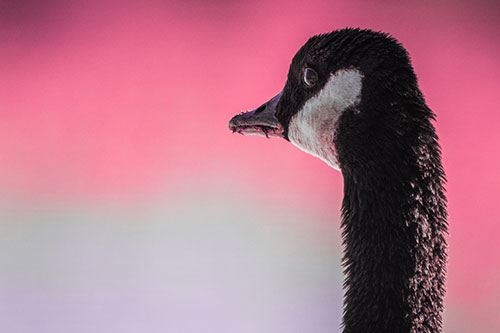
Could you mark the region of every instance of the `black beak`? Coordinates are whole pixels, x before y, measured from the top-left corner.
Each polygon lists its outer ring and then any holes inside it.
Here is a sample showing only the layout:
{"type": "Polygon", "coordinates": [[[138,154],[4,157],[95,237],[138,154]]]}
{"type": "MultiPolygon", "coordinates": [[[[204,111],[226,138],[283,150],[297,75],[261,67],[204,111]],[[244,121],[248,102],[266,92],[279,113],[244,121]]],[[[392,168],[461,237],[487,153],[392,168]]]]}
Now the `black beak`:
{"type": "Polygon", "coordinates": [[[229,122],[229,129],[244,135],[257,135],[269,137],[283,137],[283,128],[276,117],[275,113],[278,102],[283,92],[281,92],[267,102],[256,109],[251,111],[241,113],[233,117],[229,122]]]}

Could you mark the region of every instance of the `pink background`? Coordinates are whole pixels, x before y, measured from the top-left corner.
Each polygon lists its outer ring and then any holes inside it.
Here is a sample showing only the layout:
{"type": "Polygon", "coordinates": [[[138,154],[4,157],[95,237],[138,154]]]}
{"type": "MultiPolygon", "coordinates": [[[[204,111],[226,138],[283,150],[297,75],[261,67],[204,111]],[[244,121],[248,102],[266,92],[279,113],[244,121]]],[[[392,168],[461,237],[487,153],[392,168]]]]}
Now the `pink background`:
{"type": "Polygon", "coordinates": [[[420,85],[430,107],[436,112],[448,185],[450,237],[444,332],[500,332],[500,224],[498,220],[499,171],[500,39],[500,6],[494,1],[316,1],[300,2],[264,1],[31,1],[1,0],[0,11],[0,332],[334,332],[339,330],[342,301],[341,251],[339,225],[343,177],[319,160],[300,152],[285,141],[233,135],[227,129],[227,121],[237,112],[258,106],[283,87],[291,58],[309,36],[348,26],[384,30],[399,39],[410,52],[420,85]]]}

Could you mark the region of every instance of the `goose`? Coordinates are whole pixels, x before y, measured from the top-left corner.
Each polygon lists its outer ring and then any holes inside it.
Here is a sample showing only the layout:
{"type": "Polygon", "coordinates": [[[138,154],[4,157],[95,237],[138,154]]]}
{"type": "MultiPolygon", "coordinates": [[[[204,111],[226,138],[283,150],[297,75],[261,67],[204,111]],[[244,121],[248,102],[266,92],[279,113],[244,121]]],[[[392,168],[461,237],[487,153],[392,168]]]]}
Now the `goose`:
{"type": "Polygon", "coordinates": [[[396,39],[386,33],[357,28],[346,28],[311,37],[299,50],[292,60],[284,89],[257,109],[236,115],[229,121],[229,129],[240,134],[283,138],[302,150],[321,159],[342,174],[344,183],[341,220],[343,245],[344,301],[341,328],[344,332],[440,332],[442,328],[443,299],[445,292],[447,216],[445,190],[445,175],[441,161],[441,151],[434,125],[435,115],[427,105],[421,92],[407,51],[396,39]]]}

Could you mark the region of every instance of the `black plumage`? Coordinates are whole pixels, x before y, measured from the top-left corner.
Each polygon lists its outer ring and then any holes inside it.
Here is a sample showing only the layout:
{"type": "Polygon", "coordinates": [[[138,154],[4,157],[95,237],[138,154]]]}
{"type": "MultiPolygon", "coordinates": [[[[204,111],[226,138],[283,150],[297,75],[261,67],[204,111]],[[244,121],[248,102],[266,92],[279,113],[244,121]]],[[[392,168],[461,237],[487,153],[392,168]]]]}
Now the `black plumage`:
{"type": "Polygon", "coordinates": [[[341,69],[355,68],[363,74],[360,103],[343,111],[337,121],[333,143],[344,180],[344,197],[342,205],[342,222],[344,247],[345,289],[343,326],[344,332],[441,332],[445,275],[447,219],[444,185],[445,181],[438,138],[431,122],[436,116],[427,106],[418,86],[416,77],[406,50],[393,38],[383,33],[358,29],[344,29],[313,37],[299,50],[293,59],[284,89],[275,108],[266,105],[263,115],[270,114],[265,122],[242,123],[238,115],[231,120],[230,129],[241,132],[249,126],[257,127],[267,134],[270,129],[287,140],[290,121],[309,99],[318,94],[332,74],[341,69]],[[303,86],[303,69],[311,67],[317,72],[317,82],[313,87],[303,86]]]}

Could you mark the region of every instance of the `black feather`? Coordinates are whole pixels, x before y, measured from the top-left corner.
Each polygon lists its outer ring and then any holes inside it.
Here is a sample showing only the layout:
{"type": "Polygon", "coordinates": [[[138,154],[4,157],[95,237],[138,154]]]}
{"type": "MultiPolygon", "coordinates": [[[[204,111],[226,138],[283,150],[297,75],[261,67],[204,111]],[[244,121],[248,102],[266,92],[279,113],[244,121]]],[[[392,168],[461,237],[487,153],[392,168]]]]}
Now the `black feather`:
{"type": "Polygon", "coordinates": [[[416,77],[406,50],[393,38],[384,33],[357,29],[345,29],[313,37],[298,51],[292,62],[282,98],[278,104],[277,117],[284,126],[286,138],[289,121],[309,98],[321,90],[331,74],[342,68],[357,68],[364,76],[359,112],[343,112],[338,124],[335,145],[344,179],[344,199],[342,204],[345,278],[345,294],[343,326],[345,332],[437,332],[441,331],[445,275],[447,218],[444,185],[445,181],[437,135],[431,121],[436,117],[427,106],[418,86],[416,77]],[[320,83],[314,91],[301,88],[301,71],[307,65],[320,72],[320,83]]]}

